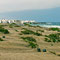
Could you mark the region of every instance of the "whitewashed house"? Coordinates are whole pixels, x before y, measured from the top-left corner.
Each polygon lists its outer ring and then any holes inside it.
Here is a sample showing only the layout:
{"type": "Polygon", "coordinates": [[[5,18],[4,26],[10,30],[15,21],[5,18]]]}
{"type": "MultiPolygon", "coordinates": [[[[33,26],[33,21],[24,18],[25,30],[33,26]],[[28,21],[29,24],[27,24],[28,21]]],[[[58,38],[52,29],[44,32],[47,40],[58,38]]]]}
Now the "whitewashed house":
{"type": "Polygon", "coordinates": [[[23,21],[22,19],[21,24],[26,23],[32,23],[36,21],[34,20],[29,20],[31,21],[27,20],[23,21]]]}
{"type": "Polygon", "coordinates": [[[31,23],[36,21],[32,20],[8,20],[2,19],[4,20],[0,20],[0,23],[16,23],[19,24],[28,23],[32,22],[31,23]]]}

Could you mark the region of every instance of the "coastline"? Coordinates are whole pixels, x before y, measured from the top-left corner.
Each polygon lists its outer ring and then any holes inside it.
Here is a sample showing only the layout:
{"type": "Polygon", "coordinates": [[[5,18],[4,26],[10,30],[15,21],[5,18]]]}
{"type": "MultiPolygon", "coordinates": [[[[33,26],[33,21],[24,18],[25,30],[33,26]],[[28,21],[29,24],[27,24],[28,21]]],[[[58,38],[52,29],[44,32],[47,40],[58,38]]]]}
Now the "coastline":
{"type": "Polygon", "coordinates": [[[47,28],[60,28],[60,22],[44,22],[46,23],[40,22],[42,23],[34,24],[30,24],[33,26],[39,26],[47,28]]]}
{"type": "Polygon", "coordinates": [[[54,25],[42,25],[41,27],[53,28],[60,28],[60,26],[54,25]]]}

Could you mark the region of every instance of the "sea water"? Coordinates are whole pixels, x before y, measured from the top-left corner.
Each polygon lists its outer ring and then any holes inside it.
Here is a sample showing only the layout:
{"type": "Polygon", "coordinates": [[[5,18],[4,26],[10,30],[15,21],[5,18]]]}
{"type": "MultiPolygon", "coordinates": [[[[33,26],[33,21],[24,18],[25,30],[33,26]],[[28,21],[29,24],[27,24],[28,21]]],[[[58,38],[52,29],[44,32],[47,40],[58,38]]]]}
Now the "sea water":
{"type": "Polygon", "coordinates": [[[52,27],[55,28],[60,28],[60,22],[39,22],[36,24],[32,23],[34,24],[30,24],[34,26],[39,26],[43,27],[52,28],[52,27]]]}

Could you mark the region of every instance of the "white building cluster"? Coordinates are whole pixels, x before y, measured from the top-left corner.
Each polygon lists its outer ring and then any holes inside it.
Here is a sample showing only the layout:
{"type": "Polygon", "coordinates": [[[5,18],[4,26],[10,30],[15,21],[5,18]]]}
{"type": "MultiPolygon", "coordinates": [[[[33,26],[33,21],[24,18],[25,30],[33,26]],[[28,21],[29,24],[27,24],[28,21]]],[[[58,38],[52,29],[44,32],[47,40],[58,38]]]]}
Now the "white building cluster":
{"type": "Polygon", "coordinates": [[[21,23],[23,24],[24,23],[32,23],[36,21],[34,20],[27,20],[23,21],[22,19],[21,23]]]}
{"type": "Polygon", "coordinates": [[[16,21],[14,20],[8,20],[2,19],[4,20],[0,20],[0,23],[14,23],[16,21]]]}
{"type": "Polygon", "coordinates": [[[36,21],[32,20],[10,20],[2,19],[4,20],[0,20],[0,23],[17,23],[21,24],[26,23],[31,23],[36,21]]]}

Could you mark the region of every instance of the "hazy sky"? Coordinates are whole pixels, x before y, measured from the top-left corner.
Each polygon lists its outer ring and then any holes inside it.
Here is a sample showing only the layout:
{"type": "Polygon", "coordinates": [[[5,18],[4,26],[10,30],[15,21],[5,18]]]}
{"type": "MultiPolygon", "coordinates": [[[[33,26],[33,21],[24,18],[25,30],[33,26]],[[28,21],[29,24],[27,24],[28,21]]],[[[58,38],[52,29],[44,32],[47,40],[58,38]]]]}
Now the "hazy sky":
{"type": "Polygon", "coordinates": [[[60,0],[0,0],[0,13],[3,12],[18,11],[25,10],[33,10],[36,9],[34,10],[39,9],[37,10],[41,9],[45,9],[52,8],[60,7],[60,0]]]}

